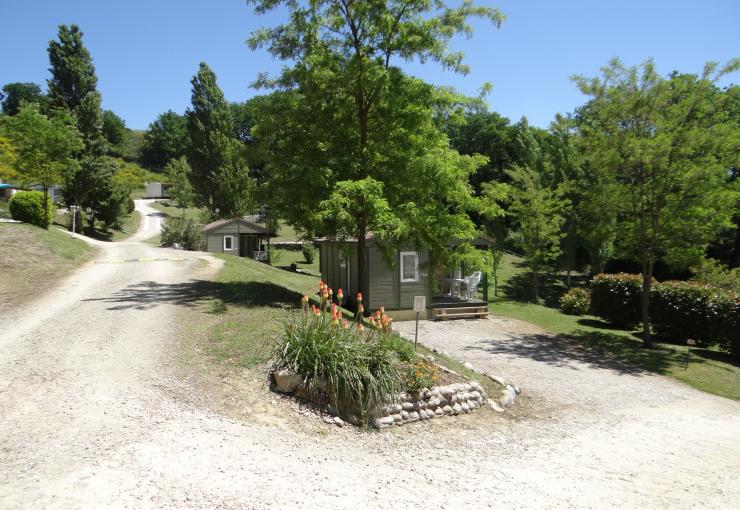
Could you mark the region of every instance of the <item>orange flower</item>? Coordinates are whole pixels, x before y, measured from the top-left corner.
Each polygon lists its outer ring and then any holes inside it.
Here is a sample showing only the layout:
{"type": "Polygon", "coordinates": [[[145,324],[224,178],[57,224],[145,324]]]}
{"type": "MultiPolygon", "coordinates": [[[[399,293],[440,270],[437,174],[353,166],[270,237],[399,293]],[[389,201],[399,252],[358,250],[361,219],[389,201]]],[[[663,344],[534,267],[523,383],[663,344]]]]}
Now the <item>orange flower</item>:
{"type": "Polygon", "coordinates": [[[359,303],[358,310],[358,314],[362,315],[364,312],[364,305],[360,304],[359,303]]]}
{"type": "Polygon", "coordinates": [[[336,315],[340,315],[337,312],[337,305],[336,303],[332,303],[331,310],[332,316],[336,315]]]}
{"type": "Polygon", "coordinates": [[[361,303],[363,298],[362,293],[360,292],[357,293],[357,297],[356,299],[358,303],[361,303]]]}
{"type": "Polygon", "coordinates": [[[344,329],[349,329],[349,322],[348,320],[344,320],[342,323],[343,330],[344,329]]]}
{"type": "Polygon", "coordinates": [[[330,288],[328,288],[328,295],[331,296],[333,295],[333,290],[330,288]]]}
{"type": "Polygon", "coordinates": [[[340,302],[343,298],[343,292],[341,288],[339,288],[337,294],[337,298],[340,302]]]}

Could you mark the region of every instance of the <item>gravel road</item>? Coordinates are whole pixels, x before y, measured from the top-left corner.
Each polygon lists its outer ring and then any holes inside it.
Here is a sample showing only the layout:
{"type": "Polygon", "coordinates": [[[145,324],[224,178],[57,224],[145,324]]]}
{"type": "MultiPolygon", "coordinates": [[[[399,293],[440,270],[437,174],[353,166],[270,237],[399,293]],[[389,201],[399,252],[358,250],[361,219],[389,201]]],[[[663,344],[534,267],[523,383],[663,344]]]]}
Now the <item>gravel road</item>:
{"type": "MultiPolygon", "coordinates": [[[[492,321],[425,324],[422,330],[423,340],[519,382],[526,394],[502,416],[487,409],[454,419],[441,419],[378,433],[312,423],[307,429],[228,418],[199,404],[192,387],[179,378],[174,348],[182,316],[190,312],[199,280],[213,274],[218,264],[208,255],[152,247],[138,242],[156,234],[157,219],[149,219],[130,242],[102,243],[100,255],[32,305],[0,314],[0,508],[368,508],[404,506],[528,508],[697,507],[727,508],[740,500],[737,481],[740,455],[740,404],[693,391],[663,378],[607,368],[568,358],[552,363],[506,347],[527,335],[504,337],[509,325],[492,321]]],[[[150,218],[158,214],[139,200],[136,208],[150,218]]],[[[277,406],[291,405],[278,397],[277,406]]]]}

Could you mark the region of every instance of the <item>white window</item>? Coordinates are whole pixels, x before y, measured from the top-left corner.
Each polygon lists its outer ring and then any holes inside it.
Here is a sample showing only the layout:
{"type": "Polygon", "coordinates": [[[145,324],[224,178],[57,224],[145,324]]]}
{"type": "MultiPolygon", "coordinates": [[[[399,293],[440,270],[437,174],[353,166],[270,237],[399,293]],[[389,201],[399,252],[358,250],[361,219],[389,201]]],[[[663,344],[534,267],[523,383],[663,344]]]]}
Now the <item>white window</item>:
{"type": "Polygon", "coordinates": [[[402,283],[407,282],[416,282],[419,280],[418,263],[418,252],[400,252],[400,280],[402,283]]]}
{"type": "Polygon", "coordinates": [[[233,236],[229,235],[223,237],[223,247],[224,251],[228,251],[233,250],[233,236]]]}

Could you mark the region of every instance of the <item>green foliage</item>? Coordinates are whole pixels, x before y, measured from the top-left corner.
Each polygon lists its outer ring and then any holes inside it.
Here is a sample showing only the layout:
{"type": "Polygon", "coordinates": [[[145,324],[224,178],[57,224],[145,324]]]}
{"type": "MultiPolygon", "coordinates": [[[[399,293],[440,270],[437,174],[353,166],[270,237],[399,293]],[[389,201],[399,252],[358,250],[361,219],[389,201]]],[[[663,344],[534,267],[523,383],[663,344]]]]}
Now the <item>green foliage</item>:
{"type": "Polygon", "coordinates": [[[721,230],[730,226],[738,195],[727,183],[728,169],[737,163],[737,155],[740,150],[740,126],[729,104],[732,92],[720,90],[715,84],[719,78],[740,68],[740,60],[734,60],[721,69],[714,63],[707,64],[701,75],[673,73],[666,78],[659,76],[652,61],[648,61],[638,68],[628,68],[615,58],[597,79],[575,78],[581,91],[592,98],[582,110],[579,124],[589,165],[609,185],[617,207],[617,245],[622,255],[641,264],[644,284],[642,313],[643,337],[646,346],[650,346],[649,313],[650,284],[655,262],[661,258],[672,266],[685,268],[700,261],[707,246],[721,230]]]}
{"type": "Polygon", "coordinates": [[[588,313],[591,306],[591,294],[588,289],[580,288],[572,288],[560,297],[560,308],[563,313],[571,315],[584,315],[588,313]]]}
{"type": "Polygon", "coordinates": [[[48,51],[52,77],[47,83],[48,87],[48,95],[53,106],[76,110],[88,93],[96,92],[97,79],[91,57],[82,40],[83,34],[77,25],[73,24],[69,26],[60,24],[58,32],[58,40],[50,41],[48,51]]]}
{"type": "Polygon", "coordinates": [[[44,193],[37,191],[19,191],[12,196],[9,205],[9,211],[13,219],[40,226],[45,227],[50,223],[54,215],[54,208],[53,204],[48,204],[47,215],[44,214],[44,193]]]}
{"type": "Polygon", "coordinates": [[[192,106],[186,113],[191,143],[188,159],[192,170],[189,175],[195,194],[196,205],[203,207],[218,217],[230,218],[247,214],[254,206],[254,182],[245,161],[243,144],[234,137],[234,126],[228,104],[216,81],[215,73],[205,64],[201,62],[198,73],[192,78],[192,106]]]}
{"type": "Polygon", "coordinates": [[[114,227],[120,229],[122,223],[131,212],[132,201],[130,197],[132,190],[128,187],[114,182],[111,192],[99,203],[98,210],[98,219],[101,220],[106,228],[114,227]]]}
{"type": "Polygon", "coordinates": [[[183,210],[183,215],[185,208],[189,207],[194,203],[195,195],[191,184],[189,178],[191,170],[186,158],[184,156],[177,159],[170,160],[164,169],[164,173],[167,179],[168,185],[167,193],[183,210]]]}
{"type": "MultiPolygon", "coordinates": [[[[0,130],[6,132],[12,143],[14,150],[14,165],[18,171],[18,178],[23,185],[38,184],[43,187],[43,202],[48,205],[48,189],[53,185],[58,184],[65,172],[75,168],[75,162],[72,158],[82,147],[81,137],[74,125],[74,118],[63,110],[55,110],[50,118],[42,114],[38,105],[31,104],[21,108],[17,116],[1,118],[0,130]]],[[[48,229],[48,222],[40,225],[48,229]]]]}
{"type": "Polygon", "coordinates": [[[201,225],[193,220],[180,218],[166,218],[162,225],[161,242],[162,246],[172,246],[178,243],[183,249],[191,251],[201,251],[205,249],[206,243],[205,237],[201,229],[201,225]]]}
{"type": "Polygon", "coordinates": [[[143,136],[143,143],[141,147],[141,160],[146,167],[161,171],[170,160],[185,156],[190,148],[190,138],[188,132],[186,117],[169,110],[158,116],[156,120],[150,124],[147,131],[143,136]]]}
{"type": "Polygon", "coordinates": [[[406,366],[407,390],[412,393],[416,393],[425,388],[431,388],[437,380],[438,376],[437,374],[438,370],[434,364],[422,360],[406,366]]]}
{"type": "Polygon", "coordinates": [[[447,90],[439,90],[405,75],[393,64],[396,59],[434,61],[460,74],[468,71],[459,53],[448,50],[454,36],[473,32],[468,20],[479,16],[499,25],[503,18],[498,10],[475,6],[472,0],[450,9],[441,2],[370,1],[343,3],[322,0],[312,3],[310,9],[293,1],[249,0],[260,15],[282,6],[288,8],[290,23],[253,32],[248,42],[252,48],[265,47],[276,58],[291,62],[276,80],[261,76],[256,85],[279,89],[257,105],[257,120],[252,132],[260,155],[264,155],[267,192],[272,208],[300,231],[357,238],[359,282],[364,282],[364,247],[370,224],[382,226],[372,213],[404,220],[383,230],[395,232],[388,242],[415,241],[430,247],[439,261],[449,259],[448,243],[452,238],[468,242],[476,233],[467,213],[477,205],[466,179],[485,161],[482,157],[463,157],[449,147],[448,139],[437,128],[435,114],[461,98],[447,90]],[[354,215],[341,204],[327,204],[332,193],[338,193],[345,202],[361,205],[354,215]],[[372,203],[360,203],[363,196],[371,198],[372,203]],[[362,189],[350,187],[351,182],[359,182],[362,189]],[[315,204],[324,202],[319,211],[315,204]]]}
{"type": "Polygon", "coordinates": [[[276,364],[294,372],[315,388],[325,388],[341,415],[348,418],[354,416],[366,420],[370,411],[389,402],[403,389],[404,373],[396,352],[386,343],[380,342],[377,333],[363,334],[354,325],[345,328],[337,324],[325,313],[302,312],[300,316],[286,325],[278,348],[275,354],[276,364]]]}
{"type": "Polygon", "coordinates": [[[638,275],[622,273],[618,274],[600,274],[595,276],[590,283],[591,295],[591,313],[613,324],[626,327],[633,326],[640,322],[640,313],[642,286],[642,278],[638,275]]]}
{"type": "Polygon", "coordinates": [[[110,150],[112,155],[119,157],[123,155],[125,148],[125,144],[128,133],[124,120],[122,119],[113,112],[109,110],[104,110],[102,116],[102,134],[110,146],[110,150]]]}
{"type": "Polygon", "coordinates": [[[702,285],[706,285],[725,290],[740,293],[740,269],[738,267],[731,269],[715,260],[710,258],[704,260],[698,265],[693,267],[691,270],[694,276],[692,280],[702,285]]]}
{"type": "Polygon", "coordinates": [[[12,116],[17,115],[23,104],[37,104],[43,112],[48,104],[48,98],[42,93],[39,85],[35,83],[27,83],[15,82],[4,85],[0,97],[2,97],[2,110],[4,114],[12,116]]]}
{"type": "Polygon", "coordinates": [[[316,250],[312,242],[308,241],[303,242],[301,247],[304,259],[307,264],[312,264],[314,261],[316,250]]]}
{"type": "Polygon", "coordinates": [[[115,176],[116,183],[127,187],[132,190],[144,188],[146,182],[159,182],[163,180],[163,175],[149,171],[134,163],[118,159],[117,162],[119,168],[115,176]]]}

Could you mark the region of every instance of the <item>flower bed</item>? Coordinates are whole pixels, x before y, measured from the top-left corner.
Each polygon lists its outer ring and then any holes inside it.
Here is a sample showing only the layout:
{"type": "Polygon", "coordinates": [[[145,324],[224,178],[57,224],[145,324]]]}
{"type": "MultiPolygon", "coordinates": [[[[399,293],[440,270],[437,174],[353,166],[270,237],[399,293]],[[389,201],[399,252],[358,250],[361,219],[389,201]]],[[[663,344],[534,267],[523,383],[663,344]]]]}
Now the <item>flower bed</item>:
{"type": "MultiPolygon", "coordinates": [[[[391,331],[391,320],[381,308],[371,316],[366,327],[363,317],[362,295],[357,295],[358,311],[352,321],[343,318],[337,304],[333,302],[333,292],[321,281],[319,292],[320,306],[310,305],[308,295],[302,298],[302,312],[286,325],[280,346],[275,355],[275,367],[273,371],[274,389],[279,392],[288,393],[326,407],[330,413],[356,424],[369,424],[380,428],[446,415],[453,415],[470,412],[487,402],[485,393],[478,382],[459,381],[435,387],[444,376],[446,383],[452,382],[441,373],[437,364],[416,357],[412,344],[391,331]]],[[[343,292],[339,288],[336,298],[341,301],[343,292]]]]}

